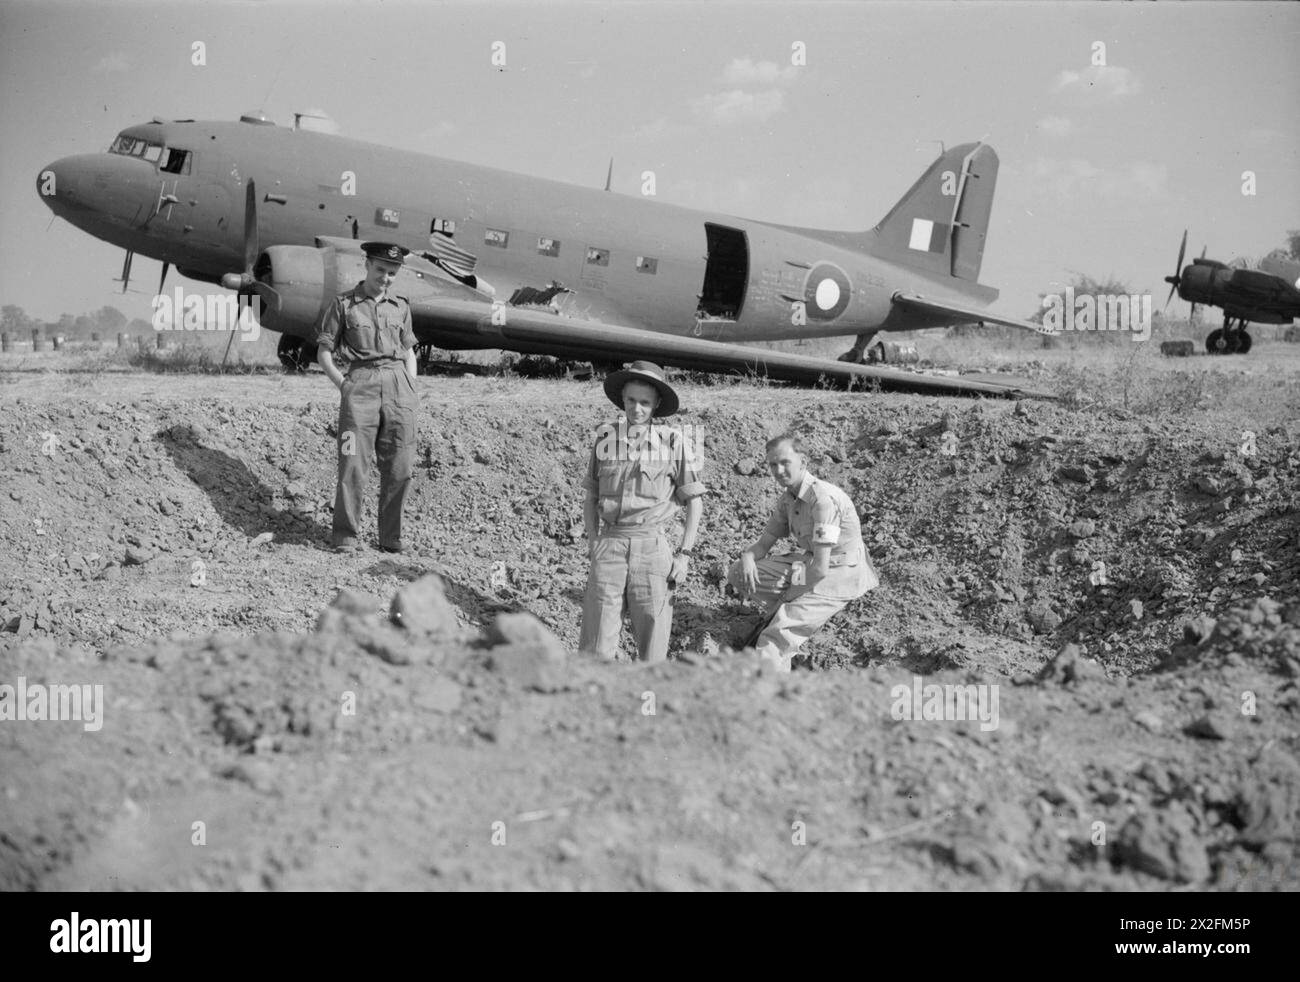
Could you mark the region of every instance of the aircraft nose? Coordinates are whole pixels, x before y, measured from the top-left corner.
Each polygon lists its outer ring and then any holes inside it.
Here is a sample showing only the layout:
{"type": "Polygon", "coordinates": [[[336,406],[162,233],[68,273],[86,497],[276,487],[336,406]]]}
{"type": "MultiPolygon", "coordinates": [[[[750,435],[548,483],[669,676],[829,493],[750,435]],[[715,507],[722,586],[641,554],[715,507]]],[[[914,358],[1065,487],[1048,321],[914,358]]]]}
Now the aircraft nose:
{"type": "Polygon", "coordinates": [[[61,206],[85,205],[85,193],[84,184],[89,171],[89,160],[94,159],[83,156],[64,157],[47,165],[38,172],[36,183],[37,192],[48,207],[57,212],[61,206]]]}

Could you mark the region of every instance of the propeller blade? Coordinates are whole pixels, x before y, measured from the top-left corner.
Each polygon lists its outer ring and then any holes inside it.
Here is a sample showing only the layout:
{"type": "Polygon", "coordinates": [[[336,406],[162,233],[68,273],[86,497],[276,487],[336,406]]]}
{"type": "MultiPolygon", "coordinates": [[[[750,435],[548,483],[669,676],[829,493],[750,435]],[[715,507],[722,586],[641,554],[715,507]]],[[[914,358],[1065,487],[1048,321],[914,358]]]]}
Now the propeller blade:
{"type": "Polygon", "coordinates": [[[274,313],[279,311],[281,303],[280,295],[271,285],[256,280],[250,288],[263,300],[263,310],[269,309],[274,313]]]}
{"type": "Polygon", "coordinates": [[[1164,278],[1165,282],[1171,283],[1171,289],[1164,305],[1166,309],[1171,301],[1179,285],[1188,234],[1188,230],[1186,228],[1183,235],[1173,276],[1164,278]]]}
{"type": "Polygon", "coordinates": [[[244,273],[251,275],[259,250],[258,244],[257,207],[255,181],[251,178],[247,181],[244,230],[244,273]]]}
{"type": "Polygon", "coordinates": [[[1201,254],[1199,258],[1204,259],[1206,255],[1207,247],[1208,246],[1203,246],[1203,249],[1201,254]]]}
{"type": "Polygon", "coordinates": [[[162,268],[158,292],[161,296],[166,278],[170,268],[169,262],[164,261],[162,268]]]}

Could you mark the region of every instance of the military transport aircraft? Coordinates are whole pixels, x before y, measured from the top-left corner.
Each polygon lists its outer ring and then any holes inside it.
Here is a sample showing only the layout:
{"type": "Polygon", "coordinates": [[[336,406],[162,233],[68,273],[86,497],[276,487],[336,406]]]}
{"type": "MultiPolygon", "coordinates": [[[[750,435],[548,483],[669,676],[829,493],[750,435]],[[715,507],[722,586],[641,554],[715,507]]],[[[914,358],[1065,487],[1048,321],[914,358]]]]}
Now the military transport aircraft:
{"type": "Polygon", "coordinates": [[[303,126],[278,127],[259,112],[232,122],[158,119],[122,130],[105,153],[65,157],[43,168],[36,185],[51,210],[86,232],[127,250],[123,281],[137,252],[191,277],[261,298],[260,325],[282,333],[279,354],[288,367],[314,360],[313,329],[326,302],[364,276],[360,240],[394,241],[413,250],[393,289],[410,300],[416,334],[422,344],[446,349],[496,348],[611,364],[639,358],[710,372],[746,372],[805,382],[854,379],[913,390],[1028,395],[1016,381],[998,377],[929,375],[861,363],[875,333],[979,322],[1036,330],[1035,324],[987,312],[998,291],[978,282],[999,163],[993,148],[979,142],[943,152],[875,228],[861,232],[829,231],[734,218],[357,141],[303,126]],[[808,357],[739,343],[846,335],[857,339],[840,360],[808,357]]]}
{"type": "Polygon", "coordinates": [[[1300,263],[1278,256],[1269,256],[1261,261],[1258,269],[1242,268],[1205,258],[1205,251],[1185,267],[1181,266],[1188,240],[1185,229],[1176,263],[1175,274],[1164,278],[1172,286],[1165,307],[1176,291],[1181,298],[1191,303],[1193,314],[1198,303],[1223,308],[1224,325],[1208,334],[1205,344],[1209,354],[1248,353],[1252,346],[1252,337],[1246,330],[1248,323],[1288,324],[1300,315],[1300,263]]]}

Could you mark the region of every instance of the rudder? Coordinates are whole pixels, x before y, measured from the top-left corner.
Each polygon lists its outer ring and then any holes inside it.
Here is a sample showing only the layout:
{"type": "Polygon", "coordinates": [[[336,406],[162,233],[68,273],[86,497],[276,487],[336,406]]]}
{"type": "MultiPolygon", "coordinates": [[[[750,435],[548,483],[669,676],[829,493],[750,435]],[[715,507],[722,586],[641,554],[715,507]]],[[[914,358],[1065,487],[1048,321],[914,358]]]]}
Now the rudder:
{"type": "Polygon", "coordinates": [[[993,148],[982,143],[966,143],[948,150],[935,161],[874,229],[878,253],[884,258],[946,276],[976,282],[980,271],[997,176],[998,158],[993,148]]]}

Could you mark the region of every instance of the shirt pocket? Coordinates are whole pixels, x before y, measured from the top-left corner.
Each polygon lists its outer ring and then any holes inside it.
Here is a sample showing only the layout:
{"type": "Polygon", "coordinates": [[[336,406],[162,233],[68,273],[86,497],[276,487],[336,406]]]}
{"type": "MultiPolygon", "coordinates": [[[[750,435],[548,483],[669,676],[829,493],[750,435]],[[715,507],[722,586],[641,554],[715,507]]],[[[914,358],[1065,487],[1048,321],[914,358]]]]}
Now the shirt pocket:
{"type": "Polygon", "coordinates": [[[672,461],[651,459],[638,461],[629,480],[634,483],[634,496],[636,504],[646,507],[668,500],[672,494],[672,461]]]}
{"type": "Polygon", "coordinates": [[[373,326],[369,318],[362,313],[360,306],[352,306],[347,310],[344,332],[344,342],[356,352],[371,352],[374,343],[373,326]]]}
{"type": "Polygon", "coordinates": [[[400,340],[401,321],[395,314],[385,313],[380,320],[379,341],[378,348],[381,353],[389,355],[400,354],[402,350],[400,340]]]}
{"type": "Polygon", "coordinates": [[[801,547],[810,546],[814,529],[814,505],[803,503],[798,506],[789,508],[787,514],[791,537],[795,538],[799,543],[801,547]]]}

